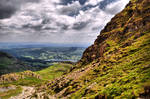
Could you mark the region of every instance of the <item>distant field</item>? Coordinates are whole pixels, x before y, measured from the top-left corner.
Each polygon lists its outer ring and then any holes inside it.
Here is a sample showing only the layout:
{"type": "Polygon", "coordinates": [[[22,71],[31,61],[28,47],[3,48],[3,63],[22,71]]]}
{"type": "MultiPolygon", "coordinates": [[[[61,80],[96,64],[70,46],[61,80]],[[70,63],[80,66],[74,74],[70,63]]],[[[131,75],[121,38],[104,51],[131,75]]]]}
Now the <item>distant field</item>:
{"type": "Polygon", "coordinates": [[[6,49],[2,49],[2,51],[4,51],[20,59],[27,60],[37,60],[52,61],[70,61],[75,62],[79,60],[80,60],[81,57],[83,52],[86,49],[83,47],[39,47],[39,48],[37,47],[35,48],[18,48],[6,49]]]}

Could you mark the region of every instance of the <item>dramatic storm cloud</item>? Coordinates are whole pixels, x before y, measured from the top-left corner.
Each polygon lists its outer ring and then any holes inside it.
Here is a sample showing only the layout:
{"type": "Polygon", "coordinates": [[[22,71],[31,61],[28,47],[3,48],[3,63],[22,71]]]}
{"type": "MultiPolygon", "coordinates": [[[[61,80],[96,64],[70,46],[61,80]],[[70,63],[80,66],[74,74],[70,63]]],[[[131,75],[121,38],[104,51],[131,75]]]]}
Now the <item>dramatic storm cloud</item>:
{"type": "Polygon", "coordinates": [[[89,44],[93,43],[100,31],[110,20],[114,15],[122,10],[129,1],[130,0],[0,0],[0,42],[43,42],[69,44],[78,44],[80,43],[85,44],[89,44]]]}

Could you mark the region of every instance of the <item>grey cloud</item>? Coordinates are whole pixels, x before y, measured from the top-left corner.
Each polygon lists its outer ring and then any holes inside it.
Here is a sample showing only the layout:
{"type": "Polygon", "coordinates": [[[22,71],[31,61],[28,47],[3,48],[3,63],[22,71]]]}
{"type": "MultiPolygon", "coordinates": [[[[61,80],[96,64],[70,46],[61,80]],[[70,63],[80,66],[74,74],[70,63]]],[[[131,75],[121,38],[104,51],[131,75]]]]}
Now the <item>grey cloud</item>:
{"type": "Polygon", "coordinates": [[[99,8],[101,9],[105,9],[106,6],[114,2],[119,1],[117,0],[102,0],[104,1],[100,2],[99,8]]]}
{"type": "Polygon", "coordinates": [[[41,30],[42,28],[42,24],[36,25],[34,26],[30,24],[25,24],[27,25],[23,25],[22,28],[30,28],[36,30],[41,30]]]}
{"type": "Polygon", "coordinates": [[[57,22],[56,25],[57,23],[57,27],[58,27],[63,31],[64,30],[68,30],[69,29],[69,25],[64,24],[60,23],[57,22]]]}
{"type": "Polygon", "coordinates": [[[47,18],[46,18],[42,20],[42,24],[46,24],[51,23],[51,20],[47,18]]]}
{"type": "MultiPolygon", "coordinates": [[[[100,9],[98,5],[96,6],[88,7],[88,8],[84,10],[85,5],[83,5],[78,2],[80,0],[72,0],[72,1],[71,5],[70,3],[66,5],[59,4],[55,4],[53,3],[60,1],[54,0],[42,0],[38,3],[30,3],[26,5],[21,5],[30,2],[39,2],[35,0],[8,0],[8,2],[5,1],[7,0],[1,0],[0,5],[1,3],[0,9],[7,9],[12,13],[6,13],[9,15],[2,15],[4,16],[0,19],[0,42],[7,41],[13,41],[20,42],[24,41],[29,42],[37,42],[35,41],[41,42],[68,43],[68,42],[75,43],[80,43],[84,42],[88,43],[92,43],[99,33],[99,32],[104,26],[111,18],[114,14],[110,14],[110,9],[112,9],[115,7],[112,5],[107,5],[111,7],[107,7],[104,9],[100,9]],[[7,19],[2,20],[2,18],[6,18],[7,16],[7,19]],[[20,6],[22,6],[21,8],[20,10],[20,6]],[[8,7],[10,8],[12,9],[8,9],[8,7]],[[3,3],[5,2],[6,4],[3,3]]],[[[123,2],[126,0],[117,0],[123,2]]],[[[113,10],[115,14],[115,12],[117,11],[113,10]]],[[[0,17],[1,15],[2,11],[1,13],[0,11],[0,17]]],[[[8,11],[4,11],[5,13],[8,11]]]]}
{"type": "Polygon", "coordinates": [[[90,22],[77,22],[79,23],[75,23],[72,28],[76,30],[81,30],[85,28],[89,23],[90,22]]]}
{"type": "Polygon", "coordinates": [[[82,5],[84,5],[87,0],[61,0],[61,3],[65,5],[73,3],[75,1],[80,1],[78,2],[82,5]]]}
{"type": "Polygon", "coordinates": [[[79,13],[79,9],[75,9],[65,8],[61,10],[60,13],[66,15],[73,16],[78,14],[79,13]]]}
{"type": "Polygon", "coordinates": [[[12,16],[20,7],[22,4],[29,2],[39,2],[39,0],[0,0],[0,19],[8,18],[12,16]]]}
{"type": "Polygon", "coordinates": [[[13,5],[13,0],[11,1],[1,0],[0,3],[0,19],[7,18],[9,18],[16,10],[18,8],[13,5]]]}
{"type": "Polygon", "coordinates": [[[67,25],[63,24],[62,26],[61,24],[61,29],[64,30],[68,30],[69,29],[69,25],[67,25]]]}
{"type": "Polygon", "coordinates": [[[61,7],[61,9],[59,9],[59,13],[62,14],[72,16],[80,14],[79,13],[79,11],[82,7],[78,1],[75,1],[75,2],[66,6],[61,7]]]}
{"type": "Polygon", "coordinates": [[[57,28],[49,27],[45,27],[41,29],[45,30],[57,30],[57,28]]]}
{"type": "Polygon", "coordinates": [[[65,30],[67,30],[69,26],[67,25],[63,25],[62,29],[65,30]]]}

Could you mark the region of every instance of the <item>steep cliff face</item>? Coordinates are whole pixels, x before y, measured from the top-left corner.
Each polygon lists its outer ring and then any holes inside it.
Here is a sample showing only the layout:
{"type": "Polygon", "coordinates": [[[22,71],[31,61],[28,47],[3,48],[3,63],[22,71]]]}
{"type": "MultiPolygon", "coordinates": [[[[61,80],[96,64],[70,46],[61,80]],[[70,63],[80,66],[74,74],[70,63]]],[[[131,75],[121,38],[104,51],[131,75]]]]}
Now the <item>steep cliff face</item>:
{"type": "MultiPolygon", "coordinates": [[[[95,41],[93,45],[86,49],[81,60],[80,61],[81,64],[86,64],[91,62],[96,59],[104,57],[104,53],[110,50],[109,49],[109,48],[117,45],[122,48],[128,46],[130,46],[135,40],[136,39],[143,35],[145,34],[143,33],[150,31],[150,1],[148,0],[131,0],[124,10],[113,18],[112,19],[101,32],[100,34],[95,41]],[[132,37],[134,38],[131,38],[132,37]]],[[[110,53],[115,53],[119,50],[117,49],[113,51],[110,53]]]]}

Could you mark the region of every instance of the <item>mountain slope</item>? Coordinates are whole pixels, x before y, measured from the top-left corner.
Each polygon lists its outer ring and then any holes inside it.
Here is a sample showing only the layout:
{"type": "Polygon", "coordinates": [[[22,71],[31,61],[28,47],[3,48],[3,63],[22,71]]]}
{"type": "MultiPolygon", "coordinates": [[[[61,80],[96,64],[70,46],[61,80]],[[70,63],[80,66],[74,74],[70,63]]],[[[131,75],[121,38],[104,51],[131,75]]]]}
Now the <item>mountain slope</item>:
{"type": "Polygon", "coordinates": [[[134,99],[139,97],[144,98],[149,98],[150,90],[150,0],[131,0],[124,10],[115,16],[106,26],[101,32],[93,45],[86,49],[81,60],[77,64],[76,68],[72,69],[71,72],[63,76],[45,84],[38,88],[37,93],[42,91],[47,90],[47,95],[52,95],[58,98],[64,98],[79,99],[84,98],[89,99],[104,99],[106,98],[111,99],[115,98],[116,99],[134,99]]]}
{"type": "Polygon", "coordinates": [[[23,63],[12,56],[4,52],[0,52],[0,75],[14,72],[18,72],[28,70],[35,70],[35,68],[30,66],[27,66],[23,63]]]}
{"type": "Polygon", "coordinates": [[[121,48],[129,46],[138,38],[143,35],[144,35],[145,32],[149,32],[150,30],[150,20],[149,16],[150,12],[150,5],[148,0],[131,0],[130,2],[122,12],[118,14],[113,18],[112,19],[101,32],[100,34],[95,41],[93,45],[88,48],[84,53],[80,63],[84,64],[85,63],[89,63],[96,59],[97,59],[104,56],[104,53],[108,51],[109,49],[107,48],[117,46],[121,48]]]}

